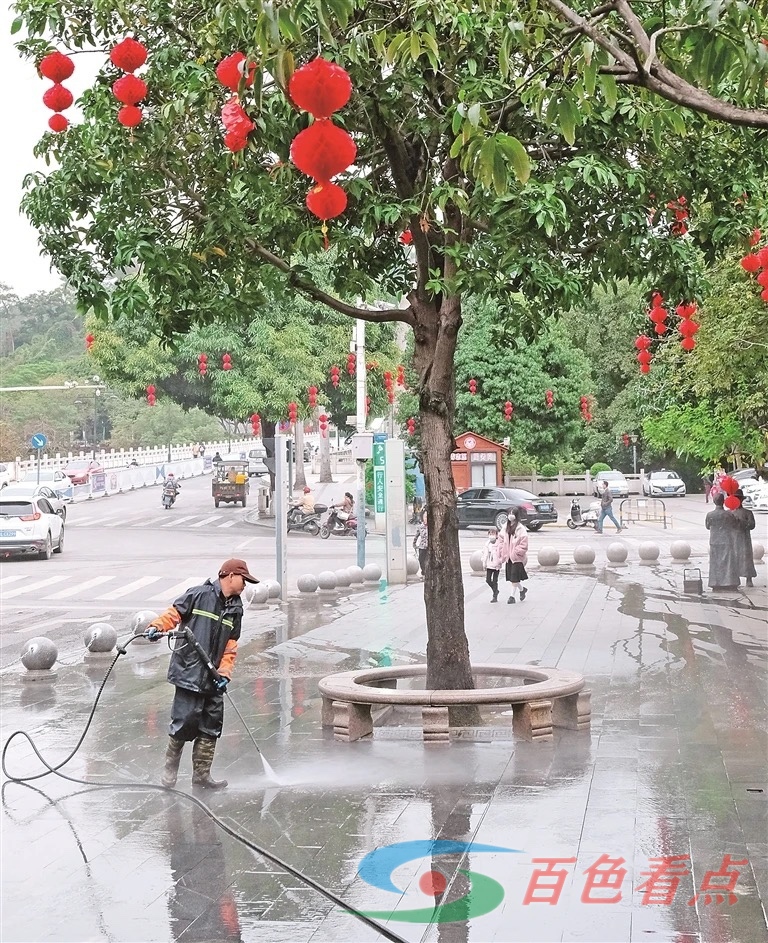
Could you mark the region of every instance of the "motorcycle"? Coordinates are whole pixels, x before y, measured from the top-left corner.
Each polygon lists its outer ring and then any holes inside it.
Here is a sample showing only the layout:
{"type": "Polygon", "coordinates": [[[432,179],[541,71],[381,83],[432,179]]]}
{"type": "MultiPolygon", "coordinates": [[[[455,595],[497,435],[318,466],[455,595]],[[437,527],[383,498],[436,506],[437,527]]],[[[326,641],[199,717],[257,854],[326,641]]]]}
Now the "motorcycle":
{"type": "Polygon", "coordinates": [[[583,512],[578,498],[573,498],[571,502],[570,515],[566,521],[568,528],[572,530],[581,527],[591,527],[596,528],[599,512],[600,502],[592,502],[587,510],[583,512]]]}
{"type": "Polygon", "coordinates": [[[351,515],[346,521],[342,521],[338,516],[338,509],[332,508],[325,522],[320,529],[320,538],[326,539],[333,534],[340,536],[357,536],[357,518],[351,515]]]}
{"type": "Polygon", "coordinates": [[[292,530],[304,531],[315,537],[321,533],[320,516],[328,510],[327,505],[315,504],[315,510],[311,513],[307,514],[302,511],[299,505],[294,505],[289,508],[287,516],[287,527],[289,533],[292,530]]]}
{"type": "Polygon", "coordinates": [[[177,493],[177,489],[172,486],[165,485],[163,489],[162,494],[162,505],[164,509],[170,509],[176,500],[177,493]]]}

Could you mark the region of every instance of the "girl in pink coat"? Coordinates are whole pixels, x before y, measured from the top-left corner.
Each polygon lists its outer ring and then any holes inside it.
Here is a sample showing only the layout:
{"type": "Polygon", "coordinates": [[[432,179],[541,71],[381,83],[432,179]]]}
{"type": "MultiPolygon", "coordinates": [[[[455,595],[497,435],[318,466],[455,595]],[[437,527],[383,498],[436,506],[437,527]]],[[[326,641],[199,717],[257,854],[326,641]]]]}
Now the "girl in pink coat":
{"type": "Polygon", "coordinates": [[[527,532],[520,522],[520,516],[518,510],[512,509],[508,516],[508,522],[501,535],[501,550],[502,560],[505,565],[505,580],[511,584],[510,590],[511,594],[507,600],[508,604],[516,603],[515,594],[519,592],[520,602],[524,601],[528,590],[520,584],[528,579],[525,567],[527,562],[528,540],[527,532]]]}
{"type": "Polygon", "coordinates": [[[503,564],[502,557],[502,542],[496,527],[491,527],[488,533],[488,538],[485,546],[483,550],[483,565],[486,571],[486,582],[492,590],[492,597],[491,602],[496,604],[498,597],[498,584],[499,572],[503,564]]]}

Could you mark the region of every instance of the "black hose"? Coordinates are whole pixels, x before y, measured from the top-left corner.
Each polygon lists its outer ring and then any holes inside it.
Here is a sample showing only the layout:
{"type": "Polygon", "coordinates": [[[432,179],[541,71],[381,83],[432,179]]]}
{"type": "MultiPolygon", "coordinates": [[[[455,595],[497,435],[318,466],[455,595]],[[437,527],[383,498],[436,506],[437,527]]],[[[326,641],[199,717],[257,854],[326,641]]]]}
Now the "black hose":
{"type": "MultiPolygon", "coordinates": [[[[64,774],[60,771],[78,752],[92,723],[95,712],[106,683],[120,656],[126,653],[125,646],[119,646],[117,652],[106,673],[98,691],[83,731],[75,747],[65,759],[55,766],[51,766],[44,758],[27,732],[23,730],[13,731],[4,744],[0,758],[0,766],[4,775],[12,782],[25,785],[34,780],[53,774],[73,783],[92,787],[158,791],[173,794],[193,803],[207,815],[225,832],[250,850],[277,865],[335,904],[348,912],[393,943],[408,943],[405,939],[343,900],[333,892],[265,848],[246,838],[214,813],[209,807],[195,796],[182,791],[157,784],[129,782],[118,783],[89,781],[64,774]],[[7,770],[6,755],[11,742],[18,737],[24,737],[46,770],[42,773],[28,776],[14,776],[7,770]]],[[[128,640],[127,645],[141,636],[137,635],[128,640]]]]}

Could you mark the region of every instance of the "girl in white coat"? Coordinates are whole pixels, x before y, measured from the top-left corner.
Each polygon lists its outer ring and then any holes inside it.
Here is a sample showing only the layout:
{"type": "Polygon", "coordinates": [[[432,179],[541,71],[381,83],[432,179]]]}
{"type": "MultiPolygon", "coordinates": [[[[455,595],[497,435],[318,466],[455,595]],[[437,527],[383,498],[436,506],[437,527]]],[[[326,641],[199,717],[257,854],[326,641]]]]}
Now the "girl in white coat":
{"type": "Polygon", "coordinates": [[[486,581],[492,591],[492,597],[491,602],[496,604],[498,597],[498,584],[499,572],[502,566],[502,542],[495,527],[489,530],[487,541],[482,553],[482,557],[483,565],[486,571],[486,581]]]}
{"type": "Polygon", "coordinates": [[[524,601],[528,590],[520,584],[528,579],[525,567],[527,562],[528,540],[527,532],[520,522],[520,516],[518,510],[514,509],[509,513],[506,528],[502,531],[501,540],[502,559],[505,565],[505,580],[511,584],[508,605],[516,602],[515,595],[519,592],[520,602],[524,601]]]}

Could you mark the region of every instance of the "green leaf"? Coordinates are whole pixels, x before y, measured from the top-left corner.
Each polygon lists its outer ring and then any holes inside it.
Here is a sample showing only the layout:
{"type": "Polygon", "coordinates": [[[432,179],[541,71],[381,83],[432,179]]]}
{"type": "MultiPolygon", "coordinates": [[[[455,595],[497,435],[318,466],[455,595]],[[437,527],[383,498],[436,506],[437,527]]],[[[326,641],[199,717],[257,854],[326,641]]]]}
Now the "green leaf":
{"type": "Polygon", "coordinates": [[[23,17],[17,17],[12,22],[10,31],[11,35],[13,35],[19,32],[23,24],[23,17]]]}
{"type": "Polygon", "coordinates": [[[558,104],[558,122],[564,137],[568,144],[573,145],[575,142],[575,132],[577,116],[576,110],[570,99],[562,98],[558,104]]]}

